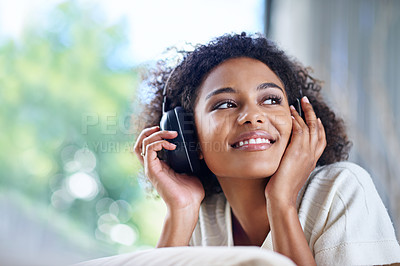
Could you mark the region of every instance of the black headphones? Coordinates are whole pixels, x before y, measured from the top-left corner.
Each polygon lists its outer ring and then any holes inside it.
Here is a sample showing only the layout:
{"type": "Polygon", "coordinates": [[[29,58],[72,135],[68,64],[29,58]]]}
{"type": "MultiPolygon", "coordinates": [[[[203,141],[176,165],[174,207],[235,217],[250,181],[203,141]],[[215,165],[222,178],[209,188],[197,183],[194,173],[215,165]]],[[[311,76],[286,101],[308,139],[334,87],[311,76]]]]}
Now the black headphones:
{"type": "Polygon", "coordinates": [[[176,149],[171,151],[169,150],[163,150],[161,157],[175,172],[180,173],[195,174],[200,172],[200,159],[198,158],[197,139],[195,129],[193,113],[186,112],[181,106],[177,106],[172,110],[166,111],[167,103],[167,90],[169,81],[176,68],[173,69],[166,82],[163,91],[162,117],[160,123],[161,130],[178,131],[178,137],[168,141],[176,145],[176,149]]]}
{"type": "MultiPolygon", "coordinates": [[[[175,172],[180,173],[195,174],[200,172],[200,160],[198,157],[197,139],[195,129],[193,113],[186,112],[181,106],[177,106],[172,110],[166,111],[167,101],[167,90],[169,81],[176,68],[173,69],[168,78],[163,89],[162,117],[160,123],[161,130],[177,131],[179,135],[175,138],[168,141],[176,145],[176,149],[171,151],[163,149],[159,157],[167,163],[175,172]]],[[[296,100],[293,104],[300,116],[304,117],[301,107],[300,99],[296,97],[296,100]]],[[[302,92],[300,88],[300,94],[302,98],[302,92]]]]}

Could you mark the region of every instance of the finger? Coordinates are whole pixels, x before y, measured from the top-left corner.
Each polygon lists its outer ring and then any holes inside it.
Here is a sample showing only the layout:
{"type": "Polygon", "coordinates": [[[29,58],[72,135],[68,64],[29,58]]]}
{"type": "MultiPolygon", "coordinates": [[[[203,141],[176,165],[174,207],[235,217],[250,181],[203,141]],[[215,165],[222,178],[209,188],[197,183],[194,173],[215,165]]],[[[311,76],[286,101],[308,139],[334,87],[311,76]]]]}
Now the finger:
{"type": "Polygon", "coordinates": [[[141,155],[142,151],[142,143],[143,139],[156,132],[160,130],[159,126],[155,126],[153,127],[147,128],[143,130],[142,131],[137,139],[133,149],[137,157],[143,166],[144,161],[143,160],[143,156],[141,155]]]}
{"type": "MultiPolygon", "coordinates": [[[[154,133],[143,140],[141,151],[142,150],[141,156],[144,157],[145,157],[147,149],[147,146],[155,142],[166,139],[172,139],[177,137],[178,133],[179,132],[173,131],[161,131],[154,133]]],[[[166,141],[169,143],[171,142],[166,141]]]]}
{"type": "Polygon", "coordinates": [[[141,146],[143,139],[160,130],[159,126],[155,126],[153,127],[147,128],[143,130],[142,131],[137,139],[135,144],[134,149],[135,152],[140,154],[141,150],[141,146]]]}
{"type": "Polygon", "coordinates": [[[301,101],[301,106],[305,115],[305,118],[307,126],[308,126],[311,137],[316,137],[314,138],[316,139],[311,142],[316,143],[318,139],[318,123],[316,115],[312,106],[307,97],[308,96],[304,96],[301,101]]]}
{"type": "Polygon", "coordinates": [[[142,149],[142,155],[145,155],[146,147],[148,145],[153,142],[165,139],[171,139],[176,138],[178,134],[177,131],[160,131],[155,133],[143,139],[142,144],[141,151],[142,149]]]}
{"type": "MultiPolygon", "coordinates": [[[[304,144],[305,146],[304,139],[304,134],[303,129],[299,122],[296,120],[295,116],[292,116],[292,131],[291,133],[289,145],[288,144],[287,150],[291,150],[292,151],[288,153],[289,155],[290,153],[291,157],[298,158],[298,157],[303,150],[304,144]]],[[[306,139],[308,140],[308,136],[306,139]]]]}
{"type": "MultiPolygon", "coordinates": [[[[291,106],[292,116],[292,136],[302,136],[304,133],[303,128],[299,119],[300,118],[301,120],[301,118],[297,112],[294,108],[295,107],[291,106]]],[[[293,140],[293,137],[292,138],[293,140]]]]}
{"type": "Polygon", "coordinates": [[[318,157],[318,158],[322,155],[324,150],[325,150],[327,144],[325,131],[324,127],[320,118],[318,118],[318,125],[319,123],[318,130],[318,146],[316,150],[316,154],[318,157]]]}
{"type": "Polygon", "coordinates": [[[160,140],[149,144],[146,146],[146,150],[144,158],[145,164],[145,168],[149,166],[153,160],[158,160],[160,159],[157,157],[157,152],[162,150],[163,148],[169,150],[174,150],[176,147],[176,145],[167,141],[168,140],[160,140]]]}
{"type": "Polygon", "coordinates": [[[291,104],[290,109],[293,120],[293,130],[292,128],[293,134],[301,135],[308,132],[308,128],[307,126],[299,114],[294,107],[291,104]]]}

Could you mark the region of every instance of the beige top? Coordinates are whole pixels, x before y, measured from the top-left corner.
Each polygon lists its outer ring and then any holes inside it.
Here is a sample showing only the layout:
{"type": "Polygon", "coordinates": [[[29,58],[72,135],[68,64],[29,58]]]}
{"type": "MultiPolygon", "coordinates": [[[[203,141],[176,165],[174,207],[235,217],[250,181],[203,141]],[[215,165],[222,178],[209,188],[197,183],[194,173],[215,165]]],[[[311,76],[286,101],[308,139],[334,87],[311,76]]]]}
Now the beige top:
{"type": "MultiPolygon", "coordinates": [[[[395,235],[393,226],[385,207],[382,202],[368,173],[358,165],[348,162],[340,162],[333,164],[316,168],[312,173],[297,197],[297,207],[300,222],[311,250],[318,265],[366,265],[387,264],[400,262],[400,247],[395,235]]],[[[190,241],[190,246],[233,246],[232,222],[231,217],[231,208],[222,192],[205,199],[200,209],[199,219],[190,241]]],[[[273,250],[271,234],[269,232],[261,248],[273,250]]]]}

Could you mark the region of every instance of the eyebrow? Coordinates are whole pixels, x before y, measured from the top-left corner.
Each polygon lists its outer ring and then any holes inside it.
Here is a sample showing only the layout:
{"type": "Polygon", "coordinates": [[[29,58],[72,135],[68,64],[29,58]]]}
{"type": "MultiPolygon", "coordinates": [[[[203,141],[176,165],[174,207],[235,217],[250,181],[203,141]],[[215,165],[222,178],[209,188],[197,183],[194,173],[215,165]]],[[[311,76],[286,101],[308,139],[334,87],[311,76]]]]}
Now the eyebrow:
{"type": "MultiPolygon", "coordinates": [[[[206,96],[206,100],[213,96],[224,93],[237,93],[237,91],[230,87],[225,87],[227,88],[221,88],[213,91],[206,96]]],[[[284,93],[283,89],[276,84],[274,83],[263,83],[259,85],[258,85],[256,89],[257,91],[270,88],[275,88],[279,89],[284,93]]]]}

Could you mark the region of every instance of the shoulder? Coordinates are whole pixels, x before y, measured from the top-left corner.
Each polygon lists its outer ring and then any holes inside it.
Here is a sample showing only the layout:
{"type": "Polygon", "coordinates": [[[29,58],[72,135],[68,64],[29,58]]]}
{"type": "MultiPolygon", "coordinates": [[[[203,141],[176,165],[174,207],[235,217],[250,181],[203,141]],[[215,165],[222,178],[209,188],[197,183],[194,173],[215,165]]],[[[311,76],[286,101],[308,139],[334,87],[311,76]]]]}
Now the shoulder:
{"type": "Polygon", "coordinates": [[[223,193],[217,193],[209,196],[204,199],[200,207],[199,216],[198,222],[195,228],[191,238],[190,245],[195,246],[222,246],[227,245],[228,241],[227,226],[227,220],[228,214],[226,213],[227,201],[223,193]]]}
{"type": "Polygon", "coordinates": [[[341,179],[350,178],[354,178],[363,182],[369,182],[371,179],[369,173],[365,169],[358,165],[354,163],[346,161],[338,162],[331,164],[318,167],[311,173],[310,178],[313,179],[324,179],[334,181],[345,181],[341,179]]]}
{"type": "Polygon", "coordinates": [[[357,209],[357,212],[364,210],[367,212],[374,205],[378,204],[380,208],[384,207],[372,180],[368,172],[364,169],[356,164],[349,162],[338,162],[336,163],[316,168],[311,174],[306,184],[299,195],[298,199],[300,206],[308,208],[314,208],[318,206],[323,209],[330,210],[331,214],[337,211],[348,213],[349,209],[357,209]]]}
{"type": "Polygon", "coordinates": [[[299,197],[299,218],[308,241],[314,252],[316,259],[322,263],[337,260],[342,262],[337,264],[371,264],[371,260],[366,258],[353,256],[353,254],[369,254],[376,259],[374,264],[384,264],[389,262],[383,254],[387,254],[391,256],[400,250],[394,233],[394,229],[386,209],[381,200],[370,176],[366,170],[356,164],[348,162],[340,162],[316,168],[311,174],[299,197]]]}
{"type": "Polygon", "coordinates": [[[208,227],[209,232],[214,229],[218,231],[226,226],[225,224],[226,216],[226,209],[227,201],[223,193],[218,193],[205,198],[201,205],[199,213],[199,222],[204,225],[203,228],[208,227]]]}
{"type": "Polygon", "coordinates": [[[331,193],[335,193],[346,194],[360,192],[360,193],[367,192],[377,193],[373,182],[369,173],[357,164],[350,162],[339,162],[319,167],[318,167],[311,173],[307,183],[303,189],[307,190],[311,189],[311,191],[316,189],[320,193],[323,191],[331,193]]]}
{"type": "Polygon", "coordinates": [[[225,211],[226,202],[227,202],[225,195],[221,192],[222,193],[217,193],[206,197],[203,201],[201,205],[200,211],[201,211],[203,215],[212,216],[219,216],[216,214],[220,214],[221,211],[225,211]]]}

